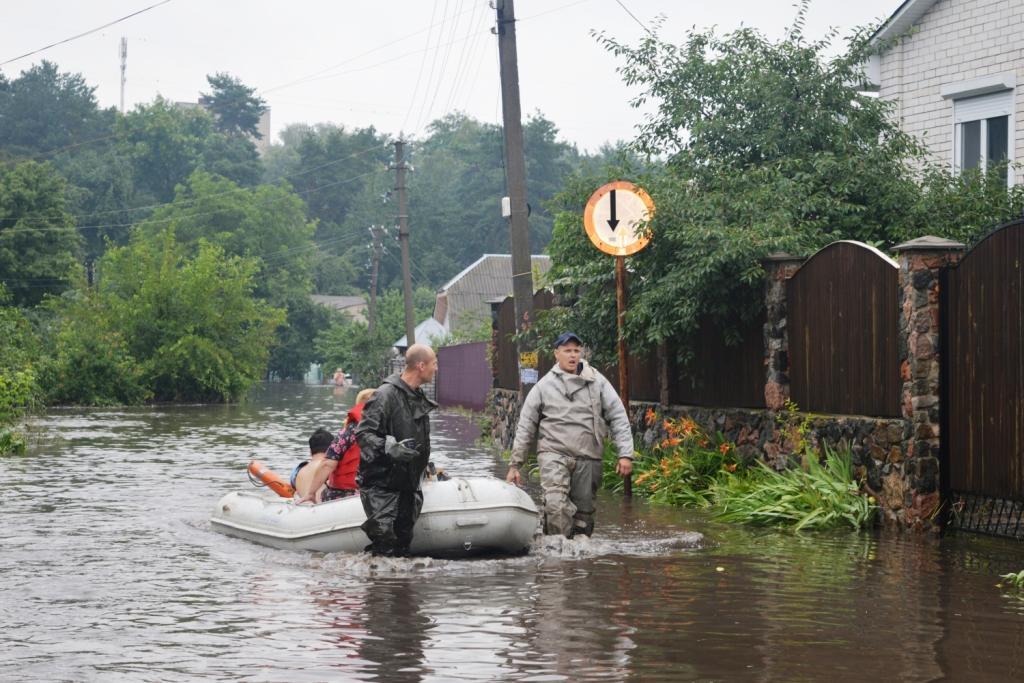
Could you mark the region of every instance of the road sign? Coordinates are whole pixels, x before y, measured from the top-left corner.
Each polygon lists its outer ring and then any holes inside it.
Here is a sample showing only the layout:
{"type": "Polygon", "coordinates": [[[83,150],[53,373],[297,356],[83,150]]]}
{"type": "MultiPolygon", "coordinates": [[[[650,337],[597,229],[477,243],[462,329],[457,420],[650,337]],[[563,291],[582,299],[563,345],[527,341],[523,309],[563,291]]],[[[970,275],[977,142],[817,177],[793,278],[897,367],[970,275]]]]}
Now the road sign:
{"type": "Polygon", "coordinates": [[[653,216],[655,208],[652,198],[641,188],[627,181],[615,181],[604,185],[592,194],[585,208],[584,215],[584,223],[588,236],[597,248],[606,253],[617,256],[625,256],[633,254],[644,248],[650,239],[646,236],[637,233],[637,229],[648,221],[653,216]]]}

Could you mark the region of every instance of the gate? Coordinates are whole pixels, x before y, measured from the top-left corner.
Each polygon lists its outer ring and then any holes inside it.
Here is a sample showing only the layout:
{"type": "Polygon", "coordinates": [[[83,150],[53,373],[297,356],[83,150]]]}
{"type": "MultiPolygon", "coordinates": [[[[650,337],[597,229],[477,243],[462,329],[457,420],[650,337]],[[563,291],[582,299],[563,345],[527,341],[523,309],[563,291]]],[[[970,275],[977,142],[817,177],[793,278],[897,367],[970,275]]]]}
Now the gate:
{"type": "Polygon", "coordinates": [[[996,230],[975,246],[957,264],[944,270],[940,282],[942,412],[941,416],[942,482],[949,508],[947,522],[954,527],[972,531],[1019,538],[1024,537],[1024,349],[1024,221],[1017,221],[996,230]]]}

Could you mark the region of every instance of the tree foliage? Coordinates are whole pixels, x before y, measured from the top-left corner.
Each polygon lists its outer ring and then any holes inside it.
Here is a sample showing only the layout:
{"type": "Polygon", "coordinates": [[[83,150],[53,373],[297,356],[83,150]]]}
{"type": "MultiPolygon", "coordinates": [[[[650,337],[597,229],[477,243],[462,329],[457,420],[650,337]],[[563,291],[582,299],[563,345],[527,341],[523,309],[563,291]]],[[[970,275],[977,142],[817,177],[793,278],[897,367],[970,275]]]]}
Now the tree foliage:
{"type": "Polygon", "coordinates": [[[255,88],[246,86],[238,79],[226,73],[219,73],[205,77],[211,88],[211,93],[203,93],[200,101],[208,107],[214,118],[217,129],[222,132],[233,135],[247,135],[257,138],[263,137],[258,129],[259,120],[267,108],[264,100],[255,95],[255,88]]]}
{"type": "Polygon", "coordinates": [[[794,24],[782,39],[774,41],[748,27],[720,36],[712,30],[692,30],[679,46],[652,34],[633,47],[600,33],[599,42],[624,61],[620,71],[626,83],[641,90],[633,105],[654,102],[655,109],[642,126],[632,148],[653,162],[646,168],[627,165],[602,176],[576,179],[560,197],[551,251],[556,263],[552,277],[586,288],[576,307],[562,314],[578,327],[592,332],[595,342],[610,351],[614,343],[613,260],[591,248],[581,227],[581,213],[588,194],[600,184],[617,176],[636,180],[650,192],[658,209],[648,228],[654,237],[648,249],[630,258],[631,280],[627,332],[635,348],[670,339],[682,351],[703,320],[710,318],[726,330],[727,341],[735,339],[736,330],[761,307],[761,259],[774,250],[803,255],[839,238],[890,244],[911,230],[921,190],[913,169],[924,163],[924,148],[895,124],[887,103],[856,89],[869,48],[867,30],[854,33],[841,55],[829,56],[835,35],[809,42],[802,33],[807,2],[800,5],[794,24]]]}
{"type": "Polygon", "coordinates": [[[25,161],[9,169],[0,168],[0,280],[11,294],[16,305],[29,306],[39,303],[46,294],[56,294],[68,288],[83,272],[77,258],[81,244],[65,204],[65,181],[50,164],[25,161]]]}
{"type": "Polygon", "coordinates": [[[111,249],[103,259],[100,298],[109,316],[111,329],[119,333],[127,344],[127,352],[140,363],[146,382],[155,399],[166,401],[231,401],[240,399],[264,374],[276,328],[284,320],[283,312],[253,296],[258,263],[255,259],[226,255],[222,247],[200,240],[192,256],[176,240],[170,228],[150,238],[139,235],[129,246],[111,249]]]}

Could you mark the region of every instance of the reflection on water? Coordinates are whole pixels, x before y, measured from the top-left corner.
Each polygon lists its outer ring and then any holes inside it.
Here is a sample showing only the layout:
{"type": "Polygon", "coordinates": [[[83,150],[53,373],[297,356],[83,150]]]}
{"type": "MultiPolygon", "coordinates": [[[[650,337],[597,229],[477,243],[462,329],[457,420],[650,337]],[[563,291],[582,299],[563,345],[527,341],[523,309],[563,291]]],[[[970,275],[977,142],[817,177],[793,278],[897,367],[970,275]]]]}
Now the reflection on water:
{"type": "MultiPolygon", "coordinates": [[[[1004,541],[967,537],[938,540],[867,534],[798,535],[717,525],[698,512],[660,508],[601,494],[596,538],[569,542],[547,538],[526,556],[462,561],[309,554],[269,549],[211,532],[207,517],[215,501],[227,491],[246,487],[245,464],[254,455],[282,472],[303,456],[307,437],[317,426],[337,427],[352,395],[330,387],[281,385],[265,387],[248,405],[52,411],[35,422],[30,454],[0,461],[0,680],[182,680],[211,679],[271,681],[628,680],[1020,680],[1024,675],[1024,600],[994,588],[1000,573],[1024,569],[1024,547],[1004,541]],[[692,550],[691,530],[705,533],[705,543],[692,550]]],[[[439,414],[434,423],[435,461],[451,471],[473,476],[502,474],[505,466],[492,452],[475,445],[473,422],[456,414],[439,414]]]]}

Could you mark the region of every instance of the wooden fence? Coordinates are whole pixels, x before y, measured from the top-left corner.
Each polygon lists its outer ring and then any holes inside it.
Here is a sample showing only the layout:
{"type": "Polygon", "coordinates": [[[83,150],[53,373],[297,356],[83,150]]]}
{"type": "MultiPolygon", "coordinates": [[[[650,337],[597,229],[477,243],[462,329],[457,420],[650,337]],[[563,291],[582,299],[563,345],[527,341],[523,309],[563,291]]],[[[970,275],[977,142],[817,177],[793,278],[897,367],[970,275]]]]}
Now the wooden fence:
{"type": "Polygon", "coordinates": [[[899,276],[897,264],[877,250],[857,242],[836,242],[815,253],[787,282],[789,353],[789,378],[792,398],[802,410],[823,413],[897,417],[901,415],[900,400],[901,385],[899,351],[899,276]]]}
{"type": "MultiPolygon", "coordinates": [[[[762,314],[743,330],[743,341],[738,345],[726,345],[721,330],[709,324],[701,327],[692,361],[684,365],[675,361],[676,349],[669,347],[666,351],[667,358],[663,360],[653,351],[629,355],[630,393],[632,400],[658,402],[661,397],[660,367],[662,362],[667,363],[670,403],[707,406],[763,407],[765,378],[762,341],[764,318],[762,314]]],[[[514,323],[513,299],[509,297],[495,307],[494,354],[492,364],[496,388],[518,389],[517,359],[510,339],[514,323]]],[[[554,306],[554,297],[548,292],[539,292],[534,299],[535,312],[554,306]]],[[[618,365],[612,364],[598,368],[618,391],[618,365]]],[[[538,371],[541,377],[551,368],[553,361],[550,353],[541,353],[538,371]]]]}
{"type": "MultiPolygon", "coordinates": [[[[942,281],[943,417],[942,434],[949,489],[957,493],[973,493],[994,498],[1024,500],[1024,266],[1024,221],[1019,221],[994,232],[966,254],[957,266],[946,271],[942,281]]],[[[1016,524],[1022,525],[1018,510],[1016,524]]]]}

